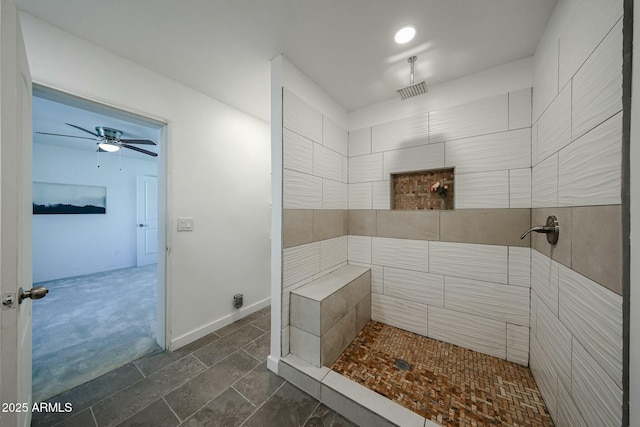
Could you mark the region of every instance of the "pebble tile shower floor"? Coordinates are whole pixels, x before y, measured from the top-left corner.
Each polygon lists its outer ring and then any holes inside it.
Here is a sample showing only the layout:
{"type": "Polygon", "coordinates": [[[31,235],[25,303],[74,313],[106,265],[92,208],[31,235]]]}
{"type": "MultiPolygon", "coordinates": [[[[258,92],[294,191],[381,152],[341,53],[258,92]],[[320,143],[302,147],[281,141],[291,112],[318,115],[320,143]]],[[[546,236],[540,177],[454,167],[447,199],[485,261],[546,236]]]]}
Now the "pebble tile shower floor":
{"type": "Polygon", "coordinates": [[[333,365],[331,369],[425,417],[446,426],[554,426],[551,418],[529,369],[520,365],[450,344],[428,338],[371,320],[333,365]],[[395,364],[399,360],[408,362],[411,368],[406,371],[403,363],[395,364]]]}

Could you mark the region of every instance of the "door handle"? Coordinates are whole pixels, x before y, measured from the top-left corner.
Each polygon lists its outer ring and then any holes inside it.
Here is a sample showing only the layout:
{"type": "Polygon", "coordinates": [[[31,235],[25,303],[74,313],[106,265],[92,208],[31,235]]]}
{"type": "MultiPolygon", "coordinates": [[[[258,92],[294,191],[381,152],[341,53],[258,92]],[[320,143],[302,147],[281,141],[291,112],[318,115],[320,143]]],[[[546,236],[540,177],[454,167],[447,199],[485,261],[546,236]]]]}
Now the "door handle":
{"type": "Polygon", "coordinates": [[[138,227],[141,228],[145,227],[147,225],[145,224],[140,223],[139,225],[138,223],[138,227]]]}
{"type": "Polygon", "coordinates": [[[36,286],[26,291],[22,288],[20,288],[18,293],[19,299],[19,304],[21,304],[24,299],[29,298],[33,300],[40,299],[44,297],[48,294],[49,290],[45,287],[41,286],[36,286]]]}

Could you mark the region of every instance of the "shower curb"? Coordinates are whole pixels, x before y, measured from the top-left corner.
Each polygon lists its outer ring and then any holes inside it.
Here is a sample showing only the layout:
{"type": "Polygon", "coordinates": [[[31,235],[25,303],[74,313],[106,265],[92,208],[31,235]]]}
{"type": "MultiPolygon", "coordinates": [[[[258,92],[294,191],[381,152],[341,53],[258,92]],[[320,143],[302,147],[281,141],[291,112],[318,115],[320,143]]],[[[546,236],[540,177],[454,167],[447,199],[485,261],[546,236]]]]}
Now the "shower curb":
{"type": "Polygon", "coordinates": [[[284,378],[354,423],[374,427],[404,426],[402,427],[437,427],[437,424],[361,385],[325,367],[318,368],[294,355],[290,354],[280,359],[278,374],[284,378]]]}

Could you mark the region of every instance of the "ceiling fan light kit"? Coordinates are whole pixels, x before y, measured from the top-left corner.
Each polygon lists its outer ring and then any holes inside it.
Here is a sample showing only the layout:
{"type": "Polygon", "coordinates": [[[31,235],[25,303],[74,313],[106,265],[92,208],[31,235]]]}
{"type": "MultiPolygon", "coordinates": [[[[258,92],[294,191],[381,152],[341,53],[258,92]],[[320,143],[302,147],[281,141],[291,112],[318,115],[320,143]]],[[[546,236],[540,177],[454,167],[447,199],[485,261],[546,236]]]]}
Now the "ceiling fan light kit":
{"type": "Polygon", "coordinates": [[[65,123],[67,125],[87,133],[93,136],[92,138],[43,132],[35,132],[39,134],[86,139],[97,141],[98,151],[111,152],[118,152],[122,147],[145,154],[150,156],[157,157],[157,153],[137,147],[136,145],[156,145],[156,143],[150,140],[138,139],[121,139],[123,132],[117,129],[101,126],[96,126],[94,132],[73,124],[65,123]]]}
{"type": "Polygon", "coordinates": [[[108,152],[115,152],[120,150],[120,146],[114,143],[108,142],[100,142],[102,143],[98,143],[98,147],[103,151],[108,152]]]}

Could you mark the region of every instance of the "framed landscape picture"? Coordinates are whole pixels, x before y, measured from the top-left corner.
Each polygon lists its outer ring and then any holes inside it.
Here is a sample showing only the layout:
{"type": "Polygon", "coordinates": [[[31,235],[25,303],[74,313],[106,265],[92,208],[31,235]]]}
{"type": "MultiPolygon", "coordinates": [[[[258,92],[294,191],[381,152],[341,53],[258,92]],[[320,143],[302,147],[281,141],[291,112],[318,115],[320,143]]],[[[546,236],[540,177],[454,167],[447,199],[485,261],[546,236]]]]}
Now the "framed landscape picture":
{"type": "Polygon", "coordinates": [[[106,214],[106,187],[102,186],[95,186],[68,184],[37,182],[33,182],[33,214],[106,214]]]}

